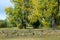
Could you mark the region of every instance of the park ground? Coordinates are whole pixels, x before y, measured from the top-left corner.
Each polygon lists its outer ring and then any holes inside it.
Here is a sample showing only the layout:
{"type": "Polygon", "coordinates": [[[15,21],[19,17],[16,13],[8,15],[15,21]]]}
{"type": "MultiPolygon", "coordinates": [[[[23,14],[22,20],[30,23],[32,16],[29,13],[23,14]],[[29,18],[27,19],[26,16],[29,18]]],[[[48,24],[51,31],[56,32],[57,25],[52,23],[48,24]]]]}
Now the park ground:
{"type": "Polygon", "coordinates": [[[50,36],[52,37],[43,37],[39,38],[35,37],[25,37],[13,38],[6,38],[0,39],[1,40],[60,40],[60,37],[50,36]]]}
{"type": "MultiPolygon", "coordinates": [[[[45,36],[47,35],[39,37],[33,36],[29,36],[31,37],[27,36],[29,37],[25,36],[20,37],[22,36],[16,37],[11,38],[13,37],[9,38],[10,37],[1,37],[1,33],[0,35],[0,40],[60,40],[60,35],[55,35],[45,36]]],[[[11,28],[0,28],[0,32],[2,30],[19,30],[21,29],[13,28],[15,29],[11,28]]],[[[24,30],[25,30],[25,29],[24,28],[24,30]]],[[[59,31],[60,31],[60,30],[59,29],[59,31]]]]}

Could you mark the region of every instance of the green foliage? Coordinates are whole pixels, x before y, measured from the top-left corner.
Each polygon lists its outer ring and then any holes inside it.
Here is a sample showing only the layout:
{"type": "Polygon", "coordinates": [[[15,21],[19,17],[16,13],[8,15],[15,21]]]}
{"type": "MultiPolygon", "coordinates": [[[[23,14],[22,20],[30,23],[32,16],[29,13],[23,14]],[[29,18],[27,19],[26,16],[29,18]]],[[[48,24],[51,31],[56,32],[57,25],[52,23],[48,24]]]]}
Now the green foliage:
{"type": "Polygon", "coordinates": [[[32,11],[33,11],[31,15],[28,16],[28,20],[29,19],[31,23],[33,23],[37,22],[38,19],[41,23],[42,25],[43,23],[43,26],[48,28],[52,25],[51,20],[52,22],[52,17],[54,16],[56,18],[58,14],[58,10],[57,12],[58,8],[58,4],[57,0],[36,0],[38,1],[34,0],[31,0],[32,2],[31,1],[33,9],[32,11]],[[33,3],[33,1],[34,1],[34,2],[33,3]]]}
{"type": "Polygon", "coordinates": [[[7,19],[9,22],[9,23],[13,24],[14,23],[18,26],[16,27],[20,27],[22,24],[22,27],[24,23],[25,25],[26,24],[28,20],[27,16],[28,18],[29,12],[29,8],[25,5],[29,5],[25,3],[28,3],[22,0],[11,0],[12,3],[14,3],[14,8],[9,7],[5,9],[7,15],[7,19]],[[23,23],[22,22],[23,20],[23,23]]]}
{"type": "Polygon", "coordinates": [[[58,10],[58,1],[56,0],[12,0],[10,1],[14,4],[14,8],[10,7],[6,8],[5,10],[7,15],[7,19],[9,23],[14,24],[18,27],[20,28],[21,27],[22,29],[22,26],[27,26],[28,22],[30,26],[31,23],[35,28],[37,28],[39,27],[39,25],[43,25],[43,27],[50,28],[52,24],[52,18],[53,16],[56,20],[56,23],[59,24],[60,22],[57,20],[60,20],[60,16],[57,10],[58,10]]]}
{"type": "Polygon", "coordinates": [[[6,21],[0,20],[0,28],[6,28],[7,26],[7,22],[6,21]]]}
{"type": "Polygon", "coordinates": [[[60,29],[60,25],[59,26],[58,24],[57,29],[60,29]]]}

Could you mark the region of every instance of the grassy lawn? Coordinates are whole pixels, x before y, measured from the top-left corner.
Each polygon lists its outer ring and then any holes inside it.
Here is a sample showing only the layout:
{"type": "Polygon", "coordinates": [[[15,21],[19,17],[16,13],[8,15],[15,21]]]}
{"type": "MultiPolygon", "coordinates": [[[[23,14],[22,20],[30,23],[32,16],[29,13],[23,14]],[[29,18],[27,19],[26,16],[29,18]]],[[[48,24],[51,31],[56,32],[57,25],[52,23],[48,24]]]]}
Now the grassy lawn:
{"type": "Polygon", "coordinates": [[[0,38],[0,40],[60,40],[60,37],[52,36],[48,37],[39,37],[41,38],[35,37],[24,37],[12,38],[2,38],[4,39],[0,38]]]}
{"type": "MultiPolygon", "coordinates": [[[[13,37],[10,38],[6,37],[2,38],[0,33],[0,40],[60,40],[60,36],[59,35],[57,36],[51,35],[49,36],[45,36],[47,35],[40,37],[36,37],[34,36],[32,37],[33,36],[29,37],[30,36],[26,37],[28,36],[23,37],[19,36],[20,37],[15,37],[11,38],[13,37]]],[[[17,27],[15,28],[0,28],[0,32],[2,30],[21,30],[17,28],[17,27]]],[[[26,31],[27,30],[23,29],[24,30],[26,31]]],[[[38,29],[37,28],[37,30],[38,30],[38,29]]]]}
{"type": "Polygon", "coordinates": [[[0,28],[0,30],[19,30],[18,27],[13,27],[11,28],[0,28]]]}

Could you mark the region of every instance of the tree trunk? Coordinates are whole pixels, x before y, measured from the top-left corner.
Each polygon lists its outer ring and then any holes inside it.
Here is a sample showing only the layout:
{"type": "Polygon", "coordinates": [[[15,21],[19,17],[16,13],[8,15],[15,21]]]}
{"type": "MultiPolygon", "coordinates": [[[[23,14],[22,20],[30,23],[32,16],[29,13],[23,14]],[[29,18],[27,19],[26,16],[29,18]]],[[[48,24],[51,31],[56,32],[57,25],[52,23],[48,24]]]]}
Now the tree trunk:
{"type": "Polygon", "coordinates": [[[33,27],[34,29],[38,29],[40,24],[39,20],[36,21],[38,22],[33,23],[33,27]]]}
{"type": "Polygon", "coordinates": [[[52,17],[52,29],[55,30],[56,28],[56,21],[55,17],[52,17]]]}
{"type": "Polygon", "coordinates": [[[26,25],[24,21],[22,19],[22,28],[26,29],[26,25]]]}

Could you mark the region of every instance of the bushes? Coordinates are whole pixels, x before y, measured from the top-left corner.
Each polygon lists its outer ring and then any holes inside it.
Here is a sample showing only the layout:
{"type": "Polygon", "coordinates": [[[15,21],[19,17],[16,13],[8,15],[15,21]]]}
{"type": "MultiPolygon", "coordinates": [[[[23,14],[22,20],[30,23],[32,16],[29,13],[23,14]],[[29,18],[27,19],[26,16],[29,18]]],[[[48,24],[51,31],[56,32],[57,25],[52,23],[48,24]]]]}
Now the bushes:
{"type": "Polygon", "coordinates": [[[57,29],[60,29],[60,25],[59,26],[58,24],[57,29]]]}
{"type": "Polygon", "coordinates": [[[7,27],[7,23],[4,21],[0,21],[0,28],[4,28],[7,27]]]}

